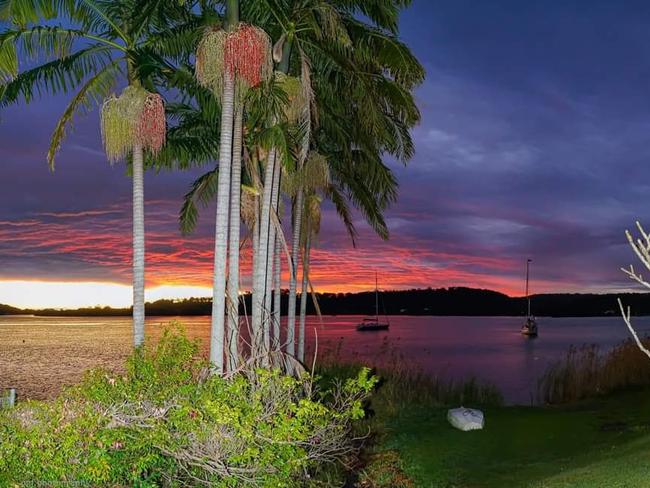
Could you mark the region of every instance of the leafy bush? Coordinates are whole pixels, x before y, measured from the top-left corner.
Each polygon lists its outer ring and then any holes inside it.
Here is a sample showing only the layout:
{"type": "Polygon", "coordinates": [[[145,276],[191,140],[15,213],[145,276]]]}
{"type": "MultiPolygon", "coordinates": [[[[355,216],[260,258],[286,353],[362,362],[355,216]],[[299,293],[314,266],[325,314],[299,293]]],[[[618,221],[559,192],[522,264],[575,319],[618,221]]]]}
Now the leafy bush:
{"type": "Polygon", "coordinates": [[[296,379],[275,370],[247,370],[227,378],[209,374],[208,364],[199,355],[198,343],[188,340],[182,332],[166,330],[158,343],[133,352],[123,376],[100,369],[89,371],[81,385],[67,390],[53,402],[30,402],[0,413],[0,486],[28,486],[28,482],[46,486],[72,483],[91,486],[135,486],[142,487],[202,485],[220,487],[253,486],[304,486],[314,482],[313,474],[329,463],[344,461],[356,451],[351,432],[352,423],[364,416],[363,406],[377,380],[364,368],[354,377],[333,383],[325,392],[313,387],[318,382],[308,374],[296,379]]]}

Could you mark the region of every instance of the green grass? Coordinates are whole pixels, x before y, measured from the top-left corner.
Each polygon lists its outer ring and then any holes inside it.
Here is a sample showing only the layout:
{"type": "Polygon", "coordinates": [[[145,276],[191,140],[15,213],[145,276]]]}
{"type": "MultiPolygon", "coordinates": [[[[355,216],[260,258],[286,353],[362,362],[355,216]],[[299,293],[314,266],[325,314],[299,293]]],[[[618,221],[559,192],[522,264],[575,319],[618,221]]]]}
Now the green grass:
{"type": "MultiPolygon", "coordinates": [[[[650,487],[650,387],[642,389],[641,385],[650,385],[650,367],[646,357],[630,341],[601,356],[595,348],[571,348],[565,359],[548,370],[540,389],[540,397],[557,404],[547,407],[503,407],[497,388],[474,380],[454,382],[432,377],[408,367],[409,362],[388,345],[377,372],[382,381],[370,404],[370,411],[375,414],[361,426],[376,434],[366,450],[361,488],[378,488],[414,487],[423,488],[597,488],[650,487]],[[446,421],[447,408],[460,405],[480,407],[486,414],[486,426],[482,431],[462,432],[455,429],[446,421]]],[[[324,381],[351,376],[360,366],[347,364],[336,353],[326,356],[319,366],[324,381]]]]}
{"type": "Polygon", "coordinates": [[[469,488],[514,487],[554,488],[563,487],[650,487],[650,392],[637,391],[616,394],[572,406],[545,408],[519,407],[485,407],[486,425],[483,431],[461,432],[451,427],[446,420],[446,408],[415,407],[402,409],[388,420],[375,419],[385,430],[378,449],[395,449],[401,454],[404,468],[417,487],[465,487],[469,488]]]}

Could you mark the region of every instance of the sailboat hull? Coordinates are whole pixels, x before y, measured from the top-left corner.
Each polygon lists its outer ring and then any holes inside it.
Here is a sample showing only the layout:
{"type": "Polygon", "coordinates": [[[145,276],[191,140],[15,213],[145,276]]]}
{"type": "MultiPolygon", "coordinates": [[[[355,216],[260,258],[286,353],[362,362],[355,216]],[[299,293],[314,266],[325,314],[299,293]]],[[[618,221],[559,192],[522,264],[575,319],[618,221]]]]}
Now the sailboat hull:
{"type": "Polygon", "coordinates": [[[356,330],[359,331],[371,331],[388,330],[389,328],[389,324],[387,323],[361,323],[356,326],[356,330]]]}
{"type": "Polygon", "coordinates": [[[537,324],[535,320],[531,318],[529,318],[522,327],[521,330],[521,334],[527,336],[531,337],[535,337],[538,335],[538,331],[537,324]]]}

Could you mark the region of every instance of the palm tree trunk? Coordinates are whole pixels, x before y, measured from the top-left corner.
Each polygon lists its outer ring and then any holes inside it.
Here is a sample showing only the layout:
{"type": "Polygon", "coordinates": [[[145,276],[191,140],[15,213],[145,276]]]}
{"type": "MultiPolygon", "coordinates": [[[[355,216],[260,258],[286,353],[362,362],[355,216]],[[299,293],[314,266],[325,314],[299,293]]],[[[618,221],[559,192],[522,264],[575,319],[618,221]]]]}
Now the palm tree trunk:
{"type": "Polygon", "coordinates": [[[273,289],[273,326],[274,348],[276,350],[280,350],[281,341],[280,332],[281,310],[281,244],[280,237],[276,235],[275,246],[275,258],[273,276],[274,274],[273,281],[274,282],[273,289]]]}
{"type": "Polygon", "coordinates": [[[291,262],[292,271],[290,275],[290,281],[288,302],[288,306],[286,351],[290,356],[295,356],[295,330],[296,308],[297,276],[299,266],[300,238],[303,204],[303,188],[299,187],[294,206],[292,245],[291,262]]]}
{"type": "Polygon", "coordinates": [[[265,349],[266,340],[264,331],[269,329],[265,326],[269,323],[265,313],[265,307],[267,288],[267,276],[269,261],[269,252],[270,218],[272,205],[273,181],[276,156],[276,151],[273,147],[269,153],[265,170],[261,208],[258,223],[259,230],[258,247],[254,265],[252,309],[253,356],[258,356],[269,351],[265,349]]]}
{"type": "Polygon", "coordinates": [[[305,357],[305,333],[306,311],[308,288],[309,262],[310,256],[311,236],[307,233],[303,258],[303,265],[302,286],[300,306],[300,316],[298,336],[298,360],[304,363],[305,357]]]}
{"type": "Polygon", "coordinates": [[[273,323],[272,306],[273,268],[275,257],[275,250],[277,229],[275,225],[275,218],[272,217],[277,214],[279,197],[280,163],[276,153],[272,184],[272,193],[271,197],[272,201],[271,209],[269,215],[269,234],[265,259],[266,264],[265,279],[265,304],[264,341],[265,351],[271,351],[271,331],[275,326],[273,323]]]}
{"type": "Polygon", "coordinates": [[[145,330],[145,305],[144,298],[145,282],[144,278],[145,260],[145,240],[144,217],[144,180],[143,157],[143,149],[141,145],[134,145],[133,150],[133,231],[133,322],[134,343],[135,347],[143,346],[145,330]]]}
{"type": "Polygon", "coordinates": [[[255,264],[257,256],[259,249],[259,221],[260,217],[259,198],[258,196],[255,196],[255,214],[254,216],[255,220],[253,224],[252,235],[252,255],[253,261],[252,266],[253,272],[255,269],[255,264]]]}
{"type": "MultiPolygon", "coordinates": [[[[270,239],[272,227],[271,216],[273,189],[276,172],[276,148],[272,148],[269,153],[264,177],[261,213],[260,217],[258,251],[256,255],[257,261],[255,265],[252,304],[252,322],[253,333],[256,338],[253,342],[254,352],[253,356],[269,352],[269,318],[268,309],[264,310],[267,295],[270,288],[270,279],[267,279],[275,239],[270,239]]],[[[278,66],[278,72],[288,73],[291,48],[291,42],[287,41],[283,47],[282,59],[278,66]]]]}
{"type": "Polygon", "coordinates": [[[242,122],[243,116],[241,106],[235,118],[234,125],[233,148],[231,174],[231,191],[229,241],[229,269],[227,287],[229,302],[228,310],[228,370],[232,371],[237,368],[239,356],[238,350],[239,338],[239,261],[240,227],[241,169],[242,145],[242,122]]]}
{"type": "Polygon", "coordinates": [[[258,336],[255,332],[255,330],[252,317],[255,309],[255,300],[258,295],[256,292],[255,284],[257,264],[259,260],[258,251],[259,253],[259,227],[260,213],[259,196],[254,196],[254,220],[251,231],[252,233],[252,261],[251,265],[252,271],[251,300],[251,311],[250,309],[251,318],[250,323],[247,316],[246,321],[250,339],[251,356],[255,357],[255,351],[258,350],[258,336]]]}
{"type": "Polygon", "coordinates": [[[226,269],[228,246],[228,226],[230,191],[230,181],[234,108],[234,79],[226,72],[224,76],[224,90],[222,100],[221,126],[219,156],[219,169],[217,187],[217,209],[216,213],[212,313],[210,345],[210,359],[215,373],[219,374],[223,373],[224,353],[225,293],[226,289],[226,269]]]}

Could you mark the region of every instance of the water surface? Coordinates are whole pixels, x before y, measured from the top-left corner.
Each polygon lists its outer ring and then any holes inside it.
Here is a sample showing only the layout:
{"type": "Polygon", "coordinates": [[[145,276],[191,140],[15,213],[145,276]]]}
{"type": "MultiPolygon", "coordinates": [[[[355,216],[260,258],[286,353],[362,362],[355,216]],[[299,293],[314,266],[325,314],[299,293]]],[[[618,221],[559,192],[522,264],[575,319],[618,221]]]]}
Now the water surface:
{"type": "MultiPolygon", "coordinates": [[[[317,337],[320,354],[336,354],[344,360],[358,360],[370,365],[386,364],[397,359],[432,374],[448,378],[466,378],[472,376],[496,384],[510,403],[530,403],[535,394],[538,378],[550,363],[564,356],[570,345],[598,344],[603,352],[628,337],[627,329],[620,318],[539,318],[540,336],[532,340],[518,333],[522,317],[466,317],[390,316],[390,331],[372,332],[359,332],[354,329],[361,316],[325,316],[322,325],[316,317],[309,317],[307,330],[308,342],[312,349],[317,337]]],[[[87,368],[95,366],[119,367],[128,355],[131,345],[131,321],[125,317],[44,317],[0,316],[0,387],[16,387],[23,398],[46,398],[56,394],[62,386],[77,382],[87,368]]],[[[207,347],[210,317],[152,317],[147,319],[147,335],[155,338],[164,325],[175,319],[184,324],[190,336],[200,338],[207,347]]],[[[641,336],[650,333],[650,317],[635,318],[635,324],[641,336]]]]}

